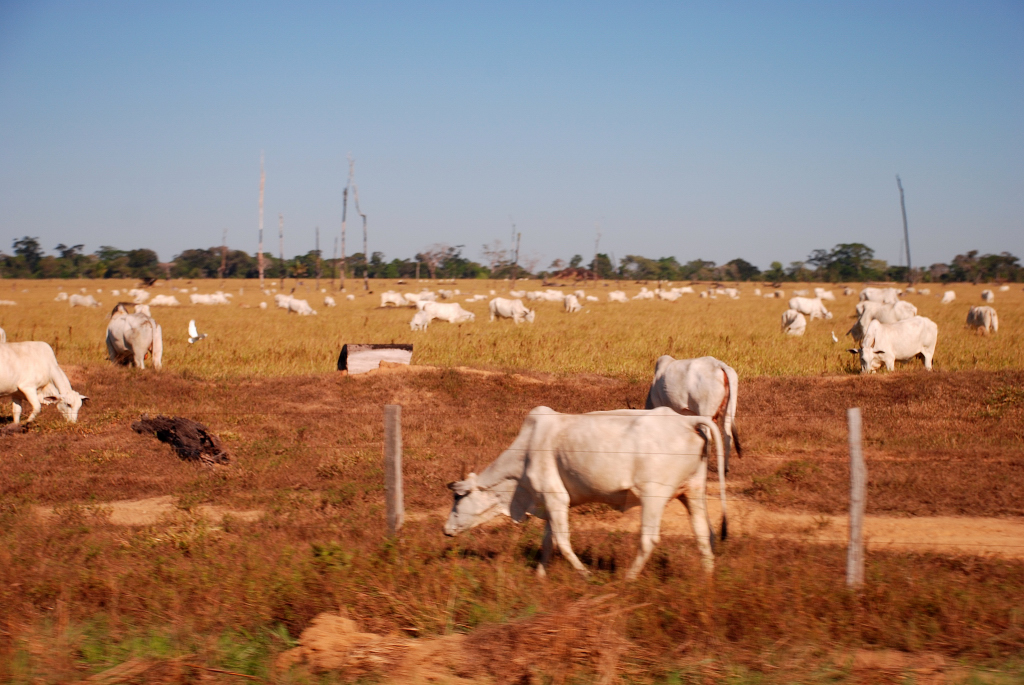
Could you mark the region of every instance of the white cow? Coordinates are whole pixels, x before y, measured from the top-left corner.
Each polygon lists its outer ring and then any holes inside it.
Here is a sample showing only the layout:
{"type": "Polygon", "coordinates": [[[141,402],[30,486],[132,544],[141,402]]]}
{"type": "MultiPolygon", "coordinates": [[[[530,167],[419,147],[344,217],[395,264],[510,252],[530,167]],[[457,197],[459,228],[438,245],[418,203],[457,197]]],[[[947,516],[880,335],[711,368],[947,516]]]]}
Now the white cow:
{"type": "MultiPolygon", "coordinates": [[[[380,307],[385,307],[390,305],[399,307],[406,306],[406,301],[402,294],[394,291],[388,291],[381,294],[381,302],[380,307]]],[[[354,296],[348,295],[351,299],[354,296]]]]}
{"type": "Polygon", "coordinates": [[[645,404],[645,408],[668,407],[682,414],[689,413],[709,417],[720,426],[724,439],[725,467],[728,467],[733,442],[738,456],[742,456],[736,421],[738,386],[738,375],[732,367],[711,356],[689,359],[675,359],[667,354],[657,359],[653,380],[645,404]]]}
{"type": "Polygon", "coordinates": [[[788,305],[790,309],[795,310],[808,317],[812,320],[819,318],[829,320],[833,318],[831,313],[825,307],[819,298],[794,297],[789,300],[788,305]]]}
{"type": "Polygon", "coordinates": [[[457,534],[505,514],[520,523],[528,514],[547,520],[537,576],[544,577],[555,545],[574,568],[586,576],[589,572],[570,547],[569,507],[592,502],[608,504],[622,511],[641,505],[640,547],[626,577],[631,580],[639,574],[660,538],[660,525],[666,503],[677,497],[687,506],[705,571],[712,572],[714,565],[706,500],[707,462],[705,455],[709,441],[715,444],[719,468],[722,509],[722,538],[727,537],[725,485],[722,442],[718,427],[706,417],[682,416],[667,408],[597,412],[580,415],[560,414],[547,407],[537,407],[529,413],[512,445],[479,474],[471,473],[464,480],[448,484],[455,499],[443,532],[449,536],[457,534]]]}
{"type": "Polygon", "coordinates": [[[940,304],[949,304],[956,300],[956,293],[951,290],[946,290],[943,295],[940,304]]]}
{"type": "Polygon", "coordinates": [[[155,295],[149,303],[149,306],[179,306],[180,303],[175,296],[161,295],[155,295]]]}
{"type": "Polygon", "coordinates": [[[855,290],[849,287],[844,287],[843,291],[843,295],[846,296],[850,296],[856,294],[855,290]]]}
{"type": "Polygon", "coordinates": [[[527,292],[520,290],[510,290],[509,293],[510,298],[520,299],[524,297],[527,292]]]}
{"type": "Polygon", "coordinates": [[[793,294],[798,297],[805,297],[809,295],[809,291],[806,289],[798,289],[793,291],[793,294]]]}
{"type": "Polygon", "coordinates": [[[807,321],[803,314],[795,310],[788,309],[782,313],[781,321],[782,331],[786,334],[792,336],[803,336],[807,325],[807,321]]]}
{"type": "Polygon", "coordinates": [[[475,320],[475,314],[464,309],[457,303],[446,303],[424,302],[421,311],[428,313],[432,319],[436,319],[456,324],[475,320]]]}
{"type": "Polygon", "coordinates": [[[654,292],[658,298],[662,300],[673,302],[679,299],[681,296],[679,293],[671,290],[663,290],[659,289],[654,292]]]}
{"type": "Polygon", "coordinates": [[[992,307],[988,306],[972,306],[967,315],[967,325],[980,331],[986,334],[998,331],[998,318],[996,310],[992,307]]]}
{"type": "Polygon", "coordinates": [[[917,291],[919,295],[926,296],[930,295],[930,289],[928,288],[922,288],[917,291]]]}
{"type": "Polygon", "coordinates": [[[872,373],[884,364],[889,371],[893,371],[896,360],[909,360],[919,355],[923,357],[925,369],[930,371],[937,341],[937,325],[928,318],[917,316],[912,318],[890,324],[872,321],[867,328],[860,348],[848,350],[859,355],[862,374],[872,373]]]}
{"type": "Polygon", "coordinates": [[[586,297],[586,301],[589,302],[598,302],[600,301],[598,297],[593,295],[587,295],[586,297]]]}
{"type": "Polygon", "coordinates": [[[719,294],[725,295],[733,299],[738,299],[740,295],[739,290],[735,288],[723,288],[719,290],[719,294]]]}
{"type": "Polygon", "coordinates": [[[540,298],[542,301],[563,303],[567,296],[561,292],[551,289],[542,292],[540,298]]]}
{"type": "Polygon", "coordinates": [[[410,323],[410,329],[413,331],[419,331],[426,330],[432,318],[432,316],[428,312],[420,310],[415,313],[410,323]]]}
{"type": "Polygon", "coordinates": [[[608,293],[608,301],[610,302],[627,303],[628,301],[626,294],[620,290],[616,290],[608,293]]]}
{"type": "Polygon", "coordinates": [[[61,291],[63,292],[59,292],[55,298],[55,301],[59,302],[66,301],[69,299],[68,293],[61,291]]]}
{"type": "Polygon", "coordinates": [[[884,288],[866,287],[861,292],[859,298],[862,301],[869,301],[880,302],[888,304],[895,304],[899,299],[899,292],[894,288],[884,288]]]}
{"type": "Polygon", "coordinates": [[[13,425],[19,425],[25,402],[32,408],[25,422],[30,422],[38,416],[42,404],[57,403],[58,410],[68,422],[75,423],[82,405],[88,398],[73,390],[65,373],[61,370],[51,347],[45,342],[32,341],[0,344],[0,397],[12,397],[13,425]]]}
{"type": "Polygon", "coordinates": [[[7,341],[7,337],[5,332],[4,329],[0,328],[0,344],[8,342],[7,341]]]}
{"type": "Polygon", "coordinates": [[[152,317],[149,305],[143,304],[138,304],[133,307],[135,313],[144,315],[148,317],[152,317]]]}
{"type": "Polygon", "coordinates": [[[452,290],[443,289],[439,289],[438,293],[441,299],[451,299],[455,296],[452,290]]]}
{"type": "Polygon", "coordinates": [[[575,295],[571,294],[564,297],[564,310],[568,313],[575,313],[582,310],[582,306],[575,295]]]}
{"type": "Polygon", "coordinates": [[[993,293],[990,289],[986,289],[981,292],[981,298],[984,302],[989,303],[993,303],[995,298],[993,293]]]}
{"type": "Polygon", "coordinates": [[[138,304],[145,303],[150,297],[150,293],[144,289],[134,288],[125,293],[129,296],[133,297],[133,303],[138,304]]]}
{"type": "Polygon", "coordinates": [[[496,317],[513,319],[514,323],[519,325],[523,320],[533,324],[535,318],[535,310],[527,309],[519,299],[512,300],[503,298],[494,298],[489,302],[490,321],[494,321],[496,317]]]}
{"type": "Polygon", "coordinates": [[[229,296],[222,292],[219,291],[211,294],[206,294],[192,293],[189,297],[191,304],[214,305],[226,305],[230,304],[228,298],[229,296]]]}
{"type": "Polygon", "coordinates": [[[676,290],[681,294],[694,294],[694,289],[689,286],[682,286],[676,290]]]}
{"type": "Polygon", "coordinates": [[[1000,292],[1007,292],[1011,289],[1009,285],[1002,285],[998,288],[1000,292]]]}
{"type": "Polygon", "coordinates": [[[97,307],[101,306],[101,303],[97,302],[92,295],[86,295],[72,294],[69,298],[69,303],[71,307],[79,306],[88,307],[97,307]]]}
{"type": "Polygon", "coordinates": [[[106,345],[110,361],[124,365],[132,365],[140,369],[145,368],[144,362],[146,355],[151,355],[154,368],[160,370],[162,366],[162,329],[150,316],[139,313],[129,314],[122,304],[118,304],[113,311],[107,328],[106,345]]]}
{"type": "Polygon", "coordinates": [[[653,300],[655,296],[653,292],[648,290],[646,287],[641,287],[640,292],[631,299],[636,300],[653,300]]]}
{"type": "Polygon", "coordinates": [[[582,290],[577,290],[573,293],[577,298],[579,300],[585,300],[586,296],[585,292],[582,290]]]}
{"type": "Polygon", "coordinates": [[[290,313],[295,313],[302,316],[317,315],[317,312],[310,307],[307,300],[291,297],[287,303],[287,311],[290,313]]]}
{"type": "Polygon", "coordinates": [[[346,300],[350,301],[354,301],[355,300],[355,296],[353,294],[350,294],[346,295],[346,300]]]}
{"type": "Polygon", "coordinates": [[[858,319],[847,333],[857,342],[861,341],[867,328],[871,321],[877,320],[883,323],[893,323],[911,318],[917,315],[918,311],[916,307],[907,301],[900,301],[893,304],[888,304],[872,301],[860,301],[856,307],[858,319]]]}
{"type": "Polygon", "coordinates": [[[819,299],[823,300],[835,301],[836,297],[831,290],[826,290],[816,286],[814,290],[816,295],[819,299]]]}
{"type": "Polygon", "coordinates": [[[335,307],[336,303],[335,299],[331,296],[325,296],[324,303],[326,307],[335,307]]]}

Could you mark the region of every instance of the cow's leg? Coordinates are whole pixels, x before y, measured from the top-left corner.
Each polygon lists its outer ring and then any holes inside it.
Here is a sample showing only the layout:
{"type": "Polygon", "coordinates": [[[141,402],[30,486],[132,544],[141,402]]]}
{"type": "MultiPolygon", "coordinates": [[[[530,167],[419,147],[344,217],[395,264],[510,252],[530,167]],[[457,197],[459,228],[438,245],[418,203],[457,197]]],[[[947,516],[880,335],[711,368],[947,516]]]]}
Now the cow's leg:
{"type": "Polygon", "coordinates": [[[30,387],[19,388],[19,390],[31,407],[31,411],[29,415],[25,420],[25,423],[29,423],[35,419],[39,414],[41,410],[41,406],[36,389],[29,386],[30,387]]]}
{"type": "Polygon", "coordinates": [[[21,403],[23,399],[16,396],[12,398],[12,411],[13,425],[17,427],[20,423],[20,419],[22,412],[22,407],[21,403]]]}
{"type": "Polygon", "coordinates": [[[545,532],[542,543],[541,559],[537,569],[537,574],[539,578],[546,578],[546,568],[549,564],[553,553],[552,534],[552,529],[550,521],[545,521],[545,532]]]}
{"type": "Polygon", "coordinates": [[[545,506],[549,514],[549,525],[554,542],[562,554],[573,567],[584,575],[589,575],[589,572],[579,559],[571,548],[568,519],[569,499],[568,494],[547,495],[545,506]]]}
{"type": "Polygon", "coordinates": [[[714,567],[714,557],[711,545],[711,537],[712,533],[708,517],[706,493],[706,465],[686,484],[690,495],[684,502],[689,502],[688,508],[691,524],[702,560],[702,565],[705,571],[712,572],[714,567]]]}
{"type": "Polygon", "coordinates": [[[626,580],[633,580],[638,576],[649,558],[656,544],[660,543],[660,525],[667,499],[659,495],[642,496],[640,543],[638,554],[626,575],[626,580]]]}
{"type": "Polygon", "coordinates": [[[932,360],[934,353],[934,348],[923,351],[922,355],[924,362],[924,368],[929,371],[933,370],[932,369],[932,360]]]}

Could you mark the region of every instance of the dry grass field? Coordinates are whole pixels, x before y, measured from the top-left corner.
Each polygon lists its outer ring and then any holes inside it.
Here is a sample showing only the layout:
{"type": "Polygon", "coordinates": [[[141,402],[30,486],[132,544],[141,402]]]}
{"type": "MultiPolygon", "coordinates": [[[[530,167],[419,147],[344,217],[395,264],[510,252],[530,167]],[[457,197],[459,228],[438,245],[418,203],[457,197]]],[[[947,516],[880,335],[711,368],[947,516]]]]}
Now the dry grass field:
{"type": "MultiPolygon", "coordinates": [[[[160,374],[107,364],[102,340],[114,288],[127,289],[135,283],[18,282],[0,297],[19,302],[0,311],[9,340],[48,340],[76,388],[93,398],[75,425],[65,424],[51,406],[28,433],[0,436],[0,682],[245,682],[652,683],[1021,682],[1024,676],[1024,538],[980,553],[968,538],[951,553],[914,538],[892,548],[869,547],[866,588],[856,593],[844,588],[845,549],[816,541],[849,506],[845,408],[862,406],[869,477],[868,512],[892,522],[951,516],[970,525],[1019,525],[1024,519],[1024,374],[1021,340],[1024,292],[996,293],[1000,333],[982,337],[963,327],[967,306],[980,302],[980,287],[956,286],[957,303],[943,307],[936,296],[908,298],[941,327],[934,374],[912,361],[891,374],[859,377],[839,336],[848,328],[855,299],[839,296],[833,321],[810,323],[806,337],[787,340],[777,329],[785,301],[753,298],[751,285],[737,301],[686,296],[679,302],[592,303],[575,316],[542,302],[534,326],[487,322],[486,302],[466,305],[478,319],[458,327],[436,322],[424,333],[409,332],[410,310],[379,310],[380,283],[329,310],[310,292],[318,317],[289,316],[247,282],[233,305],[153,309],[165,333],[165,368],[160,374]],[[739,422],[746,455],[734,461],[728,480],[729,497],[769,515],[799,512],[812,523],[773,537],[745,528],[718,547],[714,580],[703,577],[691,535],[665,534],[643,575],[631,584],[621,578],[636,549],[636,529],[602,506],[573,510],[573,546],[594,574],[585,581],[557,556],[546,582],[534,577],[543,526],[503,521],[448,539],[440,531],[451,498],[443,483],[458,477],[465,462],[481,468],[511,442],[529,408],[543,404],[568,413],[642,405],[655,358],[665,352],[681,357],[713,354],[735,365],[741,376],[739,422]],[[164,445],[129,428],[142,413],[190,416],[206,424],[223,438],[233,463],[215,469],[182,462],[164,445]],[[407,523],[397,539],[384,535],[381,407],[390,402],[402,405],[407,523]],[[325,672],[304,640],[305,661],[288,666],[280,660],[321,612],[339,612],[373,635],[325,672]],[[347,378],[333,371],[341,343],[414,341],[414,363],[452,368],[347,378]],[[86,285],[104,307],[85,311],[52,300],[61,285],[70,293],[86,285]],[[184,340],[190,317],[211,337],[191,347],[184,340]]],[[[491,289],[491,283],[458,283],[462,296],[491,289]]],[[[212,293],[218,283],[173,283],[212,293]]]]}
{"type": "MultiPolygon", "coordinates": [[[[152,294],[174,294],[185,306],[152,310],[164,329],[166,369],[200,378],[228,378],[318,373],[332,370],[343,342],[414,342],[414,363],[447,367],[464,365],[483,369],[551,374],[562,377],[586,373],[644,382],[652,372],[654,359],[665,353],[681,358],[711,355],[729,362],[743,377],[839,374],[855,372],[851,339],[843,335],[852,324],[856,297],[837,296],[837,302],[826,302],[835,319],[809,322],[806,336],[789,340],[779,332],[779,318],[794,287],[786,283],[786,299],[770,300],[753,296],[754,285],[744,283],[740,300],[684,295],[678,302],[632,301],[627,304],[607,303],[607,293],[620,285],[606,281],[585,290],[601,298],[577,314],[565,314],[560,304],[538,302],[536,323],[515,327],[510,321],[488,322],[489,291],[507,296],[507,282],[465,281],[439,287],[461,289],[458,301],[477,316],[474,322],[458,325],[434,322],[427,331],[412,333],[408,325],[414,309],[380,309],[380,293],[390,289],[413,293],[431,283],[400,285],[387,281],[371,282],[372,294],[366,294],[360,281],[348,281],[352,302],[333,292],[339,306],[328,309],[310,281],[299,287],[293,279],[285,283],[320,313],[315,317],[302,317],[274,308],[273,299],[259,291],[255,282],[225,281],[224,291],[233,294],[233,305],[188,305],[186,294],[171,288],[187,288],[210,294],[221,287],[219,280],[159,282],[152,294]],[[210,336],[201,347],[188,347],[186,328],[191,318],[210,336]],[[466,296],[478,293],[488,296],[484,301],[465,304],[466,296]],[[259,302],[269,302],[268,310],[258,309],[259,302]],[[841,342],[833,344],[833,330],[841,342]]],[[[103,360],[106,318],[116,301],[111,289],[128,290],[135,281],[3,281],[0,298],[16,301],[17,306],[0,306],[0,325],[12,340],[45,340],[55,347],[62,364],[88,364],[103,360]],[[59,287],[72,294],[83,286],[104,305],[98,309],[70,308],[67,302],[54,302],[59,287]]],[[[922,315],[937,321],[940,336],[935,359],[935,369],[952,371],[1024,368],[1024,291],[1018,283],[1008,292],[997,292],[994,305],[1000,315],[1001,333],[985,338],[965,328],[968,306],[982,303],[979,295],[984,286],[954,285],[958,300],[948,306],[939,304],[940,287],[933,287],[931,296],[907,295],[922,315]]],[[[631,298],[641,286],[627,283],[622,287],[631,298]]],[[[540,289],[539,282],[520,282],[519,289],[540,289]]]]}

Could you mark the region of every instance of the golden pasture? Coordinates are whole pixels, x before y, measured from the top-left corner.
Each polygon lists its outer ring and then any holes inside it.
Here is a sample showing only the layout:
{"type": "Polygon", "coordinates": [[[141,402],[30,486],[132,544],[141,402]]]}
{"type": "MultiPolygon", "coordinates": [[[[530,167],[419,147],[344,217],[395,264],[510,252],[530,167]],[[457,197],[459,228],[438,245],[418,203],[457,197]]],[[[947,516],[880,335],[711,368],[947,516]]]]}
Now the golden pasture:
{"type": "MultiPolygon", "coordinates": [[[[423,281],[399,285],[394,281],[371,281],[368,294],[360,281],[348,281],[347,293],[332,292],[329,280],[320,283],[339,304],[329,309],[311,281],[298,285],[289,278],[284,288],[307,300],[319,315],[302,317],[274,307],[273,297],[260,291],[256,281],[225,280],[160,281],[149,293],[176,295],[182,307],[153,307],[153,315],[163,328],[165,369],[206,378],[275,376],[324,372],[334,368],[342,343],[414,343],[414,364],[472,367],[509,372],[537,372],[561,376],[588,373],[639,381],[649,378],[655,358],[665,353],[682,358],[711,355],[729,362],[744,376],[851,374],[859,369],[848,350],[853,341],[844,334],[852,324],[857,297],[840,295],[842,288],[831,286],[838,301],[825,303],[835,319],[809,322],[805,337],[789,338],[781,333],[779,319],[795,286],[787,283],[783,300],[754,296],[755,284],[741,284],[739,300],[684,295],[677,301],[631,301],[627,304],[608,303],[607,292],[621,288],[632,298],[642,286],[631,283],[604,282],[583,289],[601,300],[586,303],[581,313],[567,314],[557,303],[526,304],[537,309],[536,323],[516,326],[510,320],[488,321],[490,291],[508,297],[507,281],[460,281],[454,285],[423,281]],[[426,332],[412,332],[409,327],[413,308],[380,308],[380,293],[389,290],[412,292],[424,289],[460,289],[454,300],[477,316],[473,322],[455,325],[434,321],[426,332]],[[194,287],[199,294],[222,290],[233,295],[231,305],[190,305],[187,300],[194,287]],[[196,345],[187,344],[187,323],[192,318],[209,337],[196,345]],[[465,300],[478,292],[488,299],[468,304],[465,300]]],[[[18,304],[0,307],[0,323],[10,341],[43,340],[54,346],[60,363],[80,365],[105,361],[104,335],[108,312],[136,282],[129,280],[79,281],[4,281],[0,297],[18,304]],[[60,290],[75,294],[85,287],[103,306],[89,310],[53,300],[60,290]]],[[[1024,367],[1024,292],[1017,283],[1006,293],[993,286],[956,284],[956,302],[940,305],[941,286],[930,286],[933,294],[904,297],[938,324],[940,337],[935,358],[936,370],[993,370],[1024,367]],[[1001,329],[996,335],[982,336],[964,326],[968,306],[982,303],[980,293],[986,286],[995,291],[1001,329]]],[[[519,290],[542,289],[538,281],[520,282],[519,290]]],[[[916,359],[896,368],[921,368],[916,359]]]]}

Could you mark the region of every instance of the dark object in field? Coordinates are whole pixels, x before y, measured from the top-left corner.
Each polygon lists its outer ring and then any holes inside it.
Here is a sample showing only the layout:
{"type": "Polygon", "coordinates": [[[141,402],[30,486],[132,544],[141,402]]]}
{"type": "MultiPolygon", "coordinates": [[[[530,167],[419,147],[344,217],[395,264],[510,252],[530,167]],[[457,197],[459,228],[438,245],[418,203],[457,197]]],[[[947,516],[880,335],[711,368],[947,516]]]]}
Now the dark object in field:
{"type": "Polygon", "coordinates": [[[379,368],[381,361],[404,364],[410,364],[413,351],[413,344],[347,344],[342,347],[337,366],[339,371],[346,371],[350,374],[358,374],[379,368]]]}
{"type": "Polygon", "coordinates": [[[182,460],[199,460],[206,464],[228,464],[231,457],[223,450],[220,440],[205,425],[186,418],[159,415],[153,419],[144,414],[142,419],[132,424],[132,429],[139,434],[152,434],[161,441],[170,444],[182,460]]]}
{"type": "Polygon", "coordinates": [[[24,423],[16,424],[11,423],[0,427],[0,436],[24,433],[28,431],[28,424],[24,423]]]}

